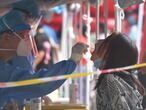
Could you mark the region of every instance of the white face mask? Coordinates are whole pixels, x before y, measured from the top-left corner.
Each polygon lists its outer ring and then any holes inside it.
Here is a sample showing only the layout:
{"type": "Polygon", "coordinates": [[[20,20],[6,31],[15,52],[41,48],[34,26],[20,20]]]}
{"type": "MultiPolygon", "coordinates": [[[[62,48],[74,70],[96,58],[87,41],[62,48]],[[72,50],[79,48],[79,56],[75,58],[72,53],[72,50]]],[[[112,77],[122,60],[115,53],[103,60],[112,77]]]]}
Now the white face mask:
{"type": "Polygon", "coordinates": [[[17,49],[17,51],[16,51],[18,56],[29,56],[31,52],[32,48],[31,50],[31,44],[29,40],[27,41],[23,39],[19,42],[17,49]]]}
{"type": "Polygon", "coordinates": [[[22,56],[26,56],[30,55],[32,49],[31,46],[32,48],[31,43],[30,39],[25,40],[27,39],[22,39],[17,33],[13,32],[20,40],[20,41],[17,48],[16,53],[17,51],[17,55],[22,56]]]}

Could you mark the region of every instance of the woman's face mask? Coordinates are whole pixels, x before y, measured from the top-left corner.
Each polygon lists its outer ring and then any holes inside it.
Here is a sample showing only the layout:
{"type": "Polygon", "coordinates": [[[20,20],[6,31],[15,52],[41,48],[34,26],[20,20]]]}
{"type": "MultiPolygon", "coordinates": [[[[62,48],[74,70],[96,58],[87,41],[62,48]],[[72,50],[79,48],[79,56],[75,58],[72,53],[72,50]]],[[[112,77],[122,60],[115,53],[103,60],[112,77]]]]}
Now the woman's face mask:
{"type": "Polygon", "coordinates": [[[134,25],[135,23],[133,16],[129,16],[128,18],[128,22],[130,25],[134,25]]]}
{"type": "Polygon", "coordinates": [[[94,66],[95,68],[99,68],[101,65],[103,61],[101,61],[103,60],[99,58],[94,61],[94,66]]]}

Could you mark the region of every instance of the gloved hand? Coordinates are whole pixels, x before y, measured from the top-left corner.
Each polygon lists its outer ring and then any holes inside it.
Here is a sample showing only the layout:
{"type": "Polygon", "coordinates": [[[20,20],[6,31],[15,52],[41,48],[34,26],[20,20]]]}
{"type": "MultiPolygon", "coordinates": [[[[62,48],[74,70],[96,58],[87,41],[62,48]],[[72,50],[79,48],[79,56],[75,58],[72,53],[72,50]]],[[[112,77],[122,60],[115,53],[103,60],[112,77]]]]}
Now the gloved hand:
{"type": "Polygon", "coordinates": [[[90,47],[86,44],[82,43],[78,43],[76,44],[72,47],[72,51],[70,59],[74,60],[75,62],[79,62],[82,58],[83,53],[86,53],[87,52],[87,48],[90,47]]]}
{"type": "Polygon", "coordinates": [[[19,43],[17,49],[17,55],[20,56],[26,56],[30,55],[32,48],[31,49],[31,44],[29,40],[24,40],[23,38],[19,43]]]}

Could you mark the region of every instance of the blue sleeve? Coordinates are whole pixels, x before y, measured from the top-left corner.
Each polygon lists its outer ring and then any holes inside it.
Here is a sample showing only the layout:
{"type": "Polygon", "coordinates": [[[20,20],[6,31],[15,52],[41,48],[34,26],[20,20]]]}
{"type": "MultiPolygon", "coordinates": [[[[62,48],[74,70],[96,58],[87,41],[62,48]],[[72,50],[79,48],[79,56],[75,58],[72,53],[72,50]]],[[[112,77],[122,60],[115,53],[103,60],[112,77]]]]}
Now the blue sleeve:
{"type": "MultiPolygon", "coordinates": [[[[61,75],[70,74],[75,70],[76,66],[75,62],[71,60],[65,60],[55,64],[51,67],[48,69],[41,69],[32,75],[31,72],[33,72],[29,69],[32,68],[27,65],[24,64],[29,64],[25,58],[18,58],[16,62],[16,59],[14,60],[15,62],[11,61],[11,62],[12,63],[3,65],[3,67],[7,66],[8,69],[4,71],[0,69],[0,71],[8,75],[3,75],[9,78],[4,78],[9,80],[4,80],[7,81],[15,81],[29,79],[37,78],[41,78],[45,77],[61,75]],[[22,64],[20,67],[20,60],[22,64]],[[13,67],[12,65],[13,63],[13,67]]],[[[57,80],[59,81],[54,81],[41,84],[32,85],[28,86],[16,87],[10,88],[6,88],[0,89],[0,100],[2,99],[3,101],[9,99],[15,99],[22,100],[28,98],[39,97],[43,96],[52,92],[58,88],[63,84],[65,80],[57,80]]],[[[2,82],[1,76],[0,78],[0,82],[2,82]]]]}

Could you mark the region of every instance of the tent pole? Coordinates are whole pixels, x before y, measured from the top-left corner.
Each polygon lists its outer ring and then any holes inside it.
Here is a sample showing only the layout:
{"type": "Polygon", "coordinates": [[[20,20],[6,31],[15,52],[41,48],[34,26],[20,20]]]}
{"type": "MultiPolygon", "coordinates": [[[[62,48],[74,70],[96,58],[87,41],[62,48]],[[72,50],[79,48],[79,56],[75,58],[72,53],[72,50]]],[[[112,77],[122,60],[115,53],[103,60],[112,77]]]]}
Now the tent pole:
{"type": "Polygon", "coordinates": [[[144,12],[144,3],[139,5],[138,14],[138,20],[137,29],[137,33],[138,37],[137,38],[136,43],[138,50],[139,54],[138,63],[140,63],[140,52],[141,44],[142,34],[143,20],[144,16],[143,18],[144,12]]]}
{"type": "Polygon", "coordinates": [[[115,31],[117,32],[121,32],[121,19],[125,18],[124,17],[124,13],[123,10],[119,7],[118,0],[113,1],[115,2],[114,9],[115,7],[115,31]]]}
{"type": "Polygon", "coordinates": [[[99,32],[100,34],[99,29],[99,15],[100,17],[99,13],[100,9],[99,8],[99,0],[96,0],[96,40],[100,39],[99,38],[99,32]]]}
{"type": "Polygon", "coordinates": [[[107,24],[108,26],[108,0],[104,0],[104,20],[105,24],[104,22],[104,27],[105,39],[107,36],[107,32],[108,28],[107,24]]]}

